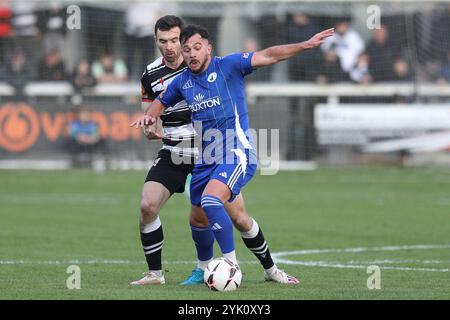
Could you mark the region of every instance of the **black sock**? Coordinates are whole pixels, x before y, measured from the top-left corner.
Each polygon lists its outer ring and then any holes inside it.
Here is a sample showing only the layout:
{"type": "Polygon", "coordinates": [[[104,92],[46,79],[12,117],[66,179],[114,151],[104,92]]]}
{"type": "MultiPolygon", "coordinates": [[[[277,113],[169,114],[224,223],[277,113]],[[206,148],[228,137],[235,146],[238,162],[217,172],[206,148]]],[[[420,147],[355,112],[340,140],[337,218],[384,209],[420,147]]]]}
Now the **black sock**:
{"type": "Polygon", "coordinates": [[[273,261],[267,244],[265,240],[262,231],[258,226],[258,231],[257,235],[253,238],[248,238],[242,237],[243,240],[248,249],[250,249],[253,253],[258,259],[266,270],[274,266],[274,262],[273,261]]]}
{"type": "Polygon", "coordinates": [[[160,227],[155,230],[148,233],[140,233],[141,237],[141,241],[143,246],[144,252],[148,266],[149,270],[162,270],[161,256],[164,236],[163,235],[163,231],[162,226],[158,226],[160,227]]]}

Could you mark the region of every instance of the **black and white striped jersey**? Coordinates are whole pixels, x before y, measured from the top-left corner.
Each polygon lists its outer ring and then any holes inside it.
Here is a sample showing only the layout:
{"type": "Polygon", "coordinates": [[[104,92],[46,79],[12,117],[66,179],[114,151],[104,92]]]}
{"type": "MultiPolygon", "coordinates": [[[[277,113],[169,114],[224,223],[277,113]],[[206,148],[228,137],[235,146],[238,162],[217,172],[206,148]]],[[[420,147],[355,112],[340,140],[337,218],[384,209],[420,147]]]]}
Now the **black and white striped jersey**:
{"type": "MultiPolygon", "coordinates": [[[[161,116],[164,135],[163,144],[162,148],[176,153],[181,156],[195,156],[198,152],[197,148],[194,148],[194,138],[196,134],[191,119],[191,112],[185,101],[181,101],[174,106],[167,108],[161,116]]],[[[164,59],[160,57],[146,67],[141,79],[142,89],[142,102],[152,102],[172,81],[176,76],[183,72],[187,67],[184,62],[175,70],[166,66],[164,59]]]]}

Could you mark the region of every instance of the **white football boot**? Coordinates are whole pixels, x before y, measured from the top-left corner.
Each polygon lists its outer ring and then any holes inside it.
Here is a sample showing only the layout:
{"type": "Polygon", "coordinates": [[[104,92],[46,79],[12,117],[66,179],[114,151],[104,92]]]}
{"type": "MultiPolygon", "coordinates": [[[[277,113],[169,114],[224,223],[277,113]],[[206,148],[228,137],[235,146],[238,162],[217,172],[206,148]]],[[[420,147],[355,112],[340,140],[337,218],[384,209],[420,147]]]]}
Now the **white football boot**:
{"type": "Polygon", "coordinates": [[[270,273],[266,271],[265,272],[265,280],[268,281],[272,281],[284,284],[298,284],[300,283],[298,279],[277,268],[275,270],[270,273]]]}
{"type": "Polygon", "coordinates": [[[164,275],[162,271],[161,272],[149,271],[150,272],[145,272],[143,273],[144,277],[136,281],[131,282],[130,284],[133,285],[140,285],[159,284],[165,284],[165,280],[164,275]]]}

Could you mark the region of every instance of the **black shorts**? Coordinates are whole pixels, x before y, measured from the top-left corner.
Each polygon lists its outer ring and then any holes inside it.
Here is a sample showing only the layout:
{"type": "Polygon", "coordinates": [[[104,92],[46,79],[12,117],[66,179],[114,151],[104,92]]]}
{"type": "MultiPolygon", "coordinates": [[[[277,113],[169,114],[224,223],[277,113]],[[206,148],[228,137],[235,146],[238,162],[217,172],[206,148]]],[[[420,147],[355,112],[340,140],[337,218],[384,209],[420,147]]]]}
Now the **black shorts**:
{"type": "Polygon", "coordinates": [[[158,154],[158,155],[149,171],[145,180],[145,182],[152,181],[160,183],[166,187],[170,192],[170,194],[177,193],[183,193],[185,189],[185,185],[187,176],[191,173],[194,167],[194,160],[190,158],[190,164],[186,163],[178,164],[173,163],[171,157],[171,153],[169,150],[161,149],[158,154]]]}

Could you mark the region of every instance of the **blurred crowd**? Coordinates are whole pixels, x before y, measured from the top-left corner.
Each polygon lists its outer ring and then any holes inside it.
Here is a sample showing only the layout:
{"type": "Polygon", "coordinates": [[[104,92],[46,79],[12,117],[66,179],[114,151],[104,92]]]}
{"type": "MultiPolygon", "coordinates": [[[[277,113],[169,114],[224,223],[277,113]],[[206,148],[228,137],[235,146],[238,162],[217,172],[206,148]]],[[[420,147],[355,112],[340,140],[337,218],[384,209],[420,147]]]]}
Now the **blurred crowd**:
{"type": "MultiPolygon", "coordinates": [[[[145,66],[156,58],[153,30],[154,24],[162,13],[152,3],[136,3],[119,13],[97,8],[89,11],[83,23],[82,39],[84,56],[68,68],[70,53],[67,45],[66,8],[55,3],[45,10],[37,10],[27,3],[12,7],[10,1],[0,0],[0,82],[6,82],[20,90],[28,83],[34,81],[70,81],[78,92],[101,83],[118,83],[130,81],[138,81],[145,66]]],[[[288,61],[286,80],[315,82],[320,84],[340,82],[349,82],[365,84],[384,82],[405,82],[416,81],[436,83],[450,83],[450,4],[445,11],[433,8],[412,14],[412,20],[402,16],[391,16],[383,19],[379,28],[371,30],[370,37],[363,37],[350,18],[337,18],[332,21],[335,31],[335,36],[328,38],[319,50],[308,51],[288,61]]],[[[275,44],[301,42],[330,25],[330,18],[310,16],[304,13],[289,14],[283,21],[262,17],[256,22],[258,31],[254,37],[246,38],[242,51],[253,51],[275,44]]],[[[261,72],[249,78],[254,81],[272,81],[270,70],[261,72]]],[[[213,37],[217,38],[218,19],[209,19],[205,25],[213,31],[213,37]]]]}
{"type": "MultiPolygon", "coordinates": [[[[393,17],[389,19],[382,20],[380,26],[372,30],[370,40],[365,42],[359,32],[352,25],[351,18],[341,18],[334,22],[335,35],[327,39],[319,51],[310,51],[291,61],[290,68],[290,79],[295,80],[306,80],[324,83],[347,81],[364,84],[380,82],[407,82],[416,80],[422,82],[446,83],[450,82],[449,74],[450,58],[450,6],[445,11],[431,10],[418,13],[413,16],[412,25],[405,22],[405,17],[393,17]]],[[[288,42],[300,41],[319,31],[320,27],[314,19],[304,14],[300,13],[292,16],[288,23],[286,33],[288,42]]]]}
{"type": "Polygon", "coordinates": [[[0,0],[0,82],[5,82],[10,84],[20,91],[28,83],[38,81],[70,81],[76,91],[81,91],[86,88],[90,88],[100,83],[120,83],[138,79],[147,64],[155,58],[155,47],[153,37],[154,24],[160,15],[152,3],[140,3],[130,6],[126,12],[121,14],[107,9],[91,8],[84,10],[85,18],[81,29],[82,47],[79,51],[85,52],[71,68],[68,62],[73,58],[68,37],[69,30],[66,25],[66,7],[57,2],[52,2],[47,10],[35,10],[32,3],[25,2],[13,5],[11,1],[0,0]],[[116,34],[118,21],[124,21],[124,27],[118,38],[116,34]],[[120,50],[113,44],[119,37],[120,50]]]}

